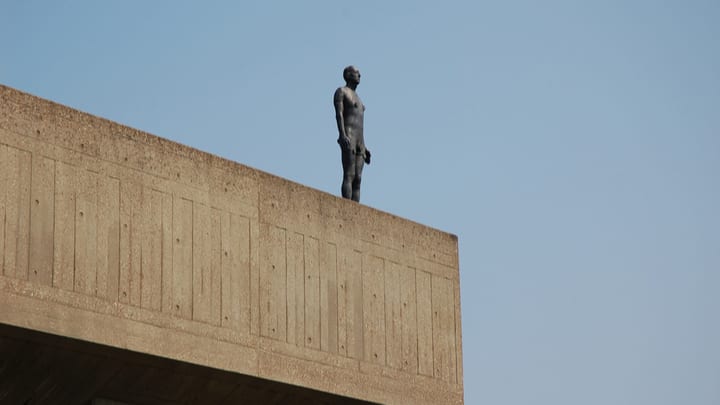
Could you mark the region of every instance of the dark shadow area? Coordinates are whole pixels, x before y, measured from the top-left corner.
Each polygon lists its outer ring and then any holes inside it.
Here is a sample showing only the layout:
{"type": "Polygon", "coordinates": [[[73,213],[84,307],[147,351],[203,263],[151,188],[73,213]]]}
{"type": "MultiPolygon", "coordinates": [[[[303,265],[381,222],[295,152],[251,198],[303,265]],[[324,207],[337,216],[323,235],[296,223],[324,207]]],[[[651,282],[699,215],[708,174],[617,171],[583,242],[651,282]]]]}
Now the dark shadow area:
{"type": "Polygon", "coordinates": [[[296,386],[158,357],[0,324],[0,404],[26,405],[55,404],[82,405],[99,404],[140,405],[215,404],[271,404],[370,405],[371,403],[296,386]]]}

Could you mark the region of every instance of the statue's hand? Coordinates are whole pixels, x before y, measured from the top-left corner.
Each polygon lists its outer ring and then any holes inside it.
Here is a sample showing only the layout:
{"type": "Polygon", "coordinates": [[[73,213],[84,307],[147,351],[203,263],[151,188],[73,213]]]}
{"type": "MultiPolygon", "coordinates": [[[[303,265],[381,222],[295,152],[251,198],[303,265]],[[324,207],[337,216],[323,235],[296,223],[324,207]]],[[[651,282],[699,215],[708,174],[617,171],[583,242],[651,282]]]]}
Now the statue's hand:
{"type": "Polygon", "coordinates": [[[365,153],[364,158],[365,163],[369,165],[371,161],[371,152],[367,149],[365,149],[365,153]]]}
{"type": "Polygon", "coordinates": [[[349,149],[350,147],[350,141],[348,137],[343,135],[341,135],[338,139],[337,141],[340,146],[344,149],[349,149]]]}

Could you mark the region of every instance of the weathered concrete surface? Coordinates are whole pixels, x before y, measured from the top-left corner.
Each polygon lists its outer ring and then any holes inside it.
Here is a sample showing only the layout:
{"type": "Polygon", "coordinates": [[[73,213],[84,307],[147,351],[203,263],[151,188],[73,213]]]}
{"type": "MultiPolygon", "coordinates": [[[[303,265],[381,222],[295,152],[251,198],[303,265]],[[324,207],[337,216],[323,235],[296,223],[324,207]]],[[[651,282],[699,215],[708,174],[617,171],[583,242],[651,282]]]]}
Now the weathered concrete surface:
{"type": "Polygon", "coordinates": [[[387,404],[462,404],[461,331],[457,239],[451,235],[187,147],[5,87],[0,88],[0,323],[21,327],[301,386],[348,397],[387,404]]]}

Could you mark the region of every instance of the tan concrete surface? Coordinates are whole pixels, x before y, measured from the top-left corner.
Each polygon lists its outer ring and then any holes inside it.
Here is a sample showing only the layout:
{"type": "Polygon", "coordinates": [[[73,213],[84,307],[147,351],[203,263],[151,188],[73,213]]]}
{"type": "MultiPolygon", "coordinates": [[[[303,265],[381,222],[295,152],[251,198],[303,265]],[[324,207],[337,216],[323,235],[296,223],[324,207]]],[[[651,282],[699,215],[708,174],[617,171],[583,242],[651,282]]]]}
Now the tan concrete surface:
{"type": "Polygon", "coordinates": [[[306,387],[383,404],[460,404],[463,390],[457,237],[302,185],[0,85],[0,309],[0,323],[32,329],[306,387]]]}

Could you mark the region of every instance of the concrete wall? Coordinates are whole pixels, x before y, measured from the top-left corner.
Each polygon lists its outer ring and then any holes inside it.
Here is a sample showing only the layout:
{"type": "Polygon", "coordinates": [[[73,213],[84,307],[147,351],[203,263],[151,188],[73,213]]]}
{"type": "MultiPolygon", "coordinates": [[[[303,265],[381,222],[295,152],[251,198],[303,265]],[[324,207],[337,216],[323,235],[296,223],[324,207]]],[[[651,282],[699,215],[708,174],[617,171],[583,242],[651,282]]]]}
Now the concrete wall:
{"type": "Polygon", "coordinates": [[[379,403],[438,404],[462,403],[461,331],[457,239],[451,235],[87,114],[0,86],[0,322],[298,385],[379,403]]]}

